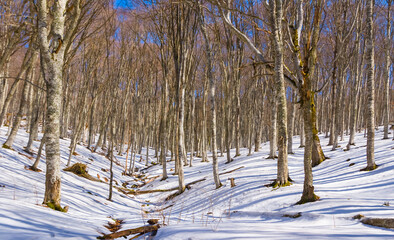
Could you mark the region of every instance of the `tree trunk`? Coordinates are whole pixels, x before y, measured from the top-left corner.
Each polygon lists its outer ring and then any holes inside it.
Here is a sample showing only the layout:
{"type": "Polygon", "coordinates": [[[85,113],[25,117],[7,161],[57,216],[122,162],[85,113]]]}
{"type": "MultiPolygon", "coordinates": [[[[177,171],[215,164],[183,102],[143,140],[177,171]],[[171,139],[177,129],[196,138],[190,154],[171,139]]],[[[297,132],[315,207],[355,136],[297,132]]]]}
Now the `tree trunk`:
{"type": "Polygon", "coordinates": [[[349,140],[347,146],[347,150],[350,150],[350,146],[355,144],[354,140],[355,136],[358,119],[358,114],[360,106],[359,103],[359,97],[361,86],[362,83],[360,74],[361,68],[363,64],[364,55],[365,51],[363,49],[363,53],[360,57],[359,53],[361,46],[360,35],[361,28],[360,23],[358,26],[356,38],[356,63],[354,67],[354,79],[352,89],[352,100],[351,107],[350,120],[349,124],[350,132],[349,140]]]}
{"type": "MultiPolygon", "coordinates": [[[[40,94],[37,89],[34,93],[33,101],[34,103],[31,115],[30,126],[29,139],[27,145],[25,149],[26,152],[31,152],[31,148],[34,140],[36,140],[38,133],[39,117],[41,109],[40,105],[43,105],[43,95],[45,94],[40,94]]],[[[37,86],[41,82],[42,74],[40,74],[40,77],[37,86]]]]}
{"type": "Polygon", "coordinates": [[[304,162],[304,180],[303,191],[301,199],[299,203],[313,202],[320,198],[314,194],[313,178],[312,171],[312,155],[313,149],[314,137],[313,130],[314,132],[313,119],[313,111],[314,107],[313,94],[310,90],[306,90],[302,89],[304,90],[300,93],[302,101],[301,105],[304,123],[305,139],[304,162]]]}
{"type": "MultiPolygon", "coordinates": [[[[7,60],[5,64],[4,70],[0,68],[0,110],[4,109],[3,108],[4,103],[7,91],[8,91],[8,85],[5,78],[1,78],[3,77],[7,77],[8,75],[9,64],[9,60],[7,60]]],[[[0,118],[0,126],[2,126],[2,121],[0,118]]]]}
{"type": "Polygon", "coordinates": [[[212,73],[213,65],[213,59],[210,45],[208,36],[206,30],[205,19],[201,5],[198,2],[200,16],[201,26],[202,33],[205,41],[205,49],[207,57],[207,75],[209,83],[209,92],[211,117],[211,138],[212,152],[213,162],[212,160],[213,168],[213,175],[216,188],[220,188],[222,185],[220,181],[219,174],[218,166],[217,145],[216,122],[216,110],[215,91],[215,87],[214,78],[212,73]]]}
{"type": "MultiPolygon", "coordinates": [[[[13,143],[20,126],[22,118],[25,112],[25,108],[27,104],[28,93],[29,91],[28,82],[24,81],[21,98],[19,109],[17,114],[15,118],[14,119],[13,126],[10,135],[9,134],[7,141],[3,144],[11,148],[12,148],[13,143]]],[[[26,78],[29,79],[33,79],[35,74],[31,74],[34,72],[33,64],[34,65],[37,58],[37,53],[35,50],[32,57],[32,64],[26,72],[26,78]]]]}
{"type": "Polygon", "coordinates": [[[288,158],[287,153],[288,149],[287,128],[287,104],[283,68],[283,50],[282,19],[283,15],[282,4],[282,0],[271,0],[270,2],[272,14],[272,23],[273,37],[275,60],[275,66],[274,64],[275,72],[275,80],[276,96],[274,104],[278,103],[277,107],[277,111],[278,137],[278,155],[277,174],[276,185],[280,186],[284,186],[288,184],[289,175],[288,168],[288,158]]]}
{"type": "Polygon", "coordinates": [[[270,153],[268,158],[273,159],[279,157],[276,155],[277,147],[277,103],[276,98],[278,93],[276,92],[276,88],[272,93],[271,98],[271,119],[270,138],[270,153]]]}
{"type": "Polygon", "coordinates": [[[293,132],[295,117],[295,94],[293,91],[292,98],[292,102],[289,104],[291,105],[290,109],[290,113],[288,116],[288,154],[294,154],[293,149],[293,132]]]}
{"type": "Polygon", "coordinates": [[[53,3],[51,10],[52,27],[50,34],[48,31],[49,19],[47,18],[48,8],[46,0],[37,0],[38,20],[38,29],[39,43],[41,51],[42,63],[42,67],[44,74],[44,80],[46,81],[47,97],[47,105],[45,131],[46,139],[45,138],[46,152],[46,168],[45,194],[43,203],[57,210],[62,210],[60,203],[61,176],[60,173],[60,150],[59,146],[60,128],[60,116],[62,100],[62,75],[64,64],[65,51],[66,47],[71,40],[71,33],[75,30],[80,14],[80,4],[78,0],[74,4],[74,15],[66,35],[64,33],[65,26],[66,0],[59,0],[53,3]]]}
{"type": "Polygon", "coordinates": [[[374,77],[375,72],[374,71],[375,64],[374,63],[374,50],[373,19],[373,8],[374,0],[367,0],[367,4],[366,9],[367,13],[366,26],[367,27],[366,34],[366,51],[367,73],[367,95],[368,93],[367,102],[367,114],[366,118],[367,128],[367,165],[366,170],[372,170],[376,168],[374,157],[374,148],[375,126],[374,101],[375,82],[374,77]]]}
{"type": "Polygon", "coordinates": [[[32,52],[34,52],[33,47],[33,40],[32,40],[23,60],[22,66],[17,76],[17,77],[13,83],[10,87],[10,88],[3,103],[3,104],[0,116],[0,126],[2,125],[4,118],[6,115],[9,106],[11,102],[19,84],[20,80],[25,74],[27,70],[28,69],[32,66],[34,59],[35,54],[32,52]]]}
{"type": "Polygon", "coordinates": [[[384,112],[384,135],[383,139],[388,139],[389,127],[390,105],[390,75],[389,75],[391,63],[390,58],[390,52],[392,40],[391,39],[391,8],[391,4],[392,0],[387,0],[388,4],[387,9],[387,16],[386,39],[385,50],[385,58],[384,79],[384,112]]]}

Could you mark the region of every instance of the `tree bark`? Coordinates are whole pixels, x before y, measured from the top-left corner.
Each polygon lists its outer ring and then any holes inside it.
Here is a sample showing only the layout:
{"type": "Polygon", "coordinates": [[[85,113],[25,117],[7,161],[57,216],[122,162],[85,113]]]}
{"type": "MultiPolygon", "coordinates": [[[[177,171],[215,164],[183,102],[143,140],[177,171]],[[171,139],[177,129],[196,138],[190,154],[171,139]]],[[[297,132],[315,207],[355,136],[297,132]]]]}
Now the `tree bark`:
{"type": "Polygon", "coordinates": [[[388,139],[389,130],[390,102],[390,77],[389,75],[391,63],[390,58],[390,52],[392,40],[391,33],[391,6],[392,0],[387,0],[388,5],[387,8],[387,24],[386,31],[385,58],[384,79],[384,135],[383,139],[388,139]]]}
{"type": "Polygon", "coordinates": [[[367,16],[366,23],[366,51],[367,73],[367,103],[367,114],[366,118],[367,128],[367,165],[366,170],[372,170],[376,168],[374,157],[374,147],[375,127],[375,123],[374,102],[375,98],[374,94],[375,88],[375,81],[374,76],[375,72],[374,69],[375,65],[374,60],[374,45],[373,22],[373,10],[374,0],[367,0],[366,5],[367,16]]]}
{"type": "Polygon", "coordinates": [[[74,4],[74,18],[71,22],[66,35],[64,34],[65,24],[66,0],[59,0],[53,3],[51,14],[52,15],[51,32],[48,31],[49,20],[47,16],[48,12],[47,0],[40,0],[37,2],[38,12],[38,35],[42,61],[42,69],[44,73],[44,80],[46,81],[47,97],[47,105],[45,131],[46,139],[45,138],[46,152],[46,169],[45,194],[43,203],[57,210],[61,210],[60,201],[61,184],[60,165],[60,150],[59,146],[60,128],[60,118],[62,95],[62,81],[65,51],[65,47],[70,41],[71,35],[75,28],[80,14],[80,5],[78,0],[74,4]],[[50,42],[47,41],[49,36],[50,42]]]}
{"type": "Polygon", "coordinates": [[[278,131],[278,155],[277,174],[276,185],[280,186],[284,186],[288,184],[289,175],[288,168],[288,158],[287,153],[288,149],[287,120],[287,102],[286,98],[284,74],[283,69],[284,69],[283,62],[283,49],[282,18],[283,18],[282,1],[280,0],[271,0],[270,3],[271,7],[272,21],[273,38],[275,59],[275,66],[274,64],[275,72],[275,80],[276,96],[274,104],[278,103],[277,107],[277,111],[278,119],[277,117],[278,131]]]}
{"type": "MultiPolygon", "coordinates": [[[[27,81],[24,81],[22,91],[21,99],[18,112],[14,119],[13,126],[10,134],[7,139],[7,141],[3,144],[11,148],[12,148],[12,146],[20,126],[22,119],[23,114],[24,116],[26,106],[27,104],[28,93],[29,89],[27,81]]],[[[37,58],[37,53],[35,50],[32,57],[32,63],[28,70],[26,72],[26,78],[29,79],[33,79],[34,77],[34,69],[33,65],[34,65],[37,58]]]]}
{"type": "Polygon", "coordinates": [[[199,1],[198,3],[199,10],[201,25],[201,29],[204,39],[204,44],[207,57],[207,75],[209,83],[209,91],[211,118],[211,138],[212,152],[213,162],[212,160],[213,168],[213,175],[216,188],[220,188],[222,185],[219,177],[217,149],[217,145],[216,122],[216,110],[215,91],[215,87],[214,78],[212,73],[213,65],[213,60],[211,48],[206,30],[205,19],[202,8],[199,1]]]}

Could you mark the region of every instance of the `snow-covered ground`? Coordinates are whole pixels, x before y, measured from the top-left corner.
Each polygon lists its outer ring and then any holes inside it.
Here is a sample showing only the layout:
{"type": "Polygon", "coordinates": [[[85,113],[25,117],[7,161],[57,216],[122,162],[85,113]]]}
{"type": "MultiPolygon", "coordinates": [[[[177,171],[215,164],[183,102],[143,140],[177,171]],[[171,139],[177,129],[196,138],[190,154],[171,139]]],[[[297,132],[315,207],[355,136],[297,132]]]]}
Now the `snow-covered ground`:
{"type": "MultiPolygon", "coordinates": [[[[45,171],[44,157],[39,166],[44,172],[27,171],[24,167],[34,162],[22,149],[26,144],[28,135],[21,129],[14,145],[14,150],[0,148],[0,239],[95,239],[101,232],[109,233],[104,225],[112,219],[124,219],[123,230],[144,225],[147,219],[156,218],[167,225],[159,230],[155,239],[332,239],[394,239],[394,229],[387,229],[365,225],[351,218],[358,213],[369,217],[394,217],[394,140],[382,140],[382,128],[376,131],[375,152],[375,159],[379,169],[369,172],[358,171],[366,166],[366,140],[361,133],[356,136],[356,145],[349,151],[337,150],[331,152],[331,146],[326,146],[328,140],[321,136],[323,149],[328,159],[313,169],[315,192],[322,200],[302,205],[294,205],[301,197],[303,182],[303,149],[297,148],[299,144],[298,136],[294,138],[294,155],[289,155],[289,164],[290,176],[294,181],[292,186],[276,189],[266,187],[276,176],[276,160],[268,159],[269,143],[262,144],[260,152],[247,157],[248,149],[242,149],[240,157],[236,157],[232,163],[224,164],[225,158],[221,156],[219,167],[221,174],[235,169],[238,170],[220,176],[223,186],[216,190],[211,171],[211,163],[202,163],[200,158],[195,158],[193,167],[184,167],[186,184],[203,178],[207,179],[193,185],[182,194],[167,202],[163,200],[176,191],[125,196],[114,188],[113,201],[107,201],[109,183],[91,181],[62,170],[62,206],[69,205],[70,209],[67,213],[55,211],[41,205],[44,193],[45,171]],[[282,217],[286,214],[293,214],[301,212],[301,218],[282,217]],[[236,186],[231,188],[229,178],[234,178],[236,186]]],[[[109,169],[109,161],[103,156],[78,145],[76,151],[78,155],[73,157],[73,163],[78,161],[88,165],[89,174],[95,177],[99,174],[102,181],[110,175],[101,169],[109,169]]],[[[168,162],[169,177],[165,182],[158,178],[144,186],[141,190],[174,188],[178,183],[177,176],[172,175],[175,163],[168,162]]],[[[123,167],[114,165],[114,177],[120,186],[124,181],[131,181],[129,186],[135,183],[132,178],[121,174],[123,167]]],[[[61,140],[62,168],[67,163],[69,140],[61,140]]],[[[161,165],[148,168],[147,177],[154,177],[161,174],[161,165]]],[[[0,144],[5,143],[7,128],[0,128],[0,144]]],[[[125,164],[125,156],[115,156],[121,164],[125,164]]],[[[346,136],[344,141],[339,143],[344,147],[348,141],[346,136]]],[[[38,148],[40,142],[35,142],[34,151],[38,148]]],[[[144,168],[143,163],[137,162],[139,168],[144,168]]],[[[154,151],[150,151],[153,162],[154,151]]]]}

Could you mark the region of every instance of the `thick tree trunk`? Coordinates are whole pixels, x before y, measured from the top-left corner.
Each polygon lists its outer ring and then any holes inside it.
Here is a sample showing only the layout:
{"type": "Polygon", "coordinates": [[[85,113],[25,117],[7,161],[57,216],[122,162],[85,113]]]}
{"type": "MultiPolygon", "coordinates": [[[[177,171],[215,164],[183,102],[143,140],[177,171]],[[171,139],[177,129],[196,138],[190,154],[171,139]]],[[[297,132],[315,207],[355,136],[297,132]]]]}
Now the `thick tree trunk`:
{"type": "MultiPolygon", "coordinates": [[[[60,118],[61,101],[62,93],[62,66],[57,64],[48,62],[48,67],[47,86],[47,109],[45,129],[46,139],[45,138],[46,164],[46,178],[44,204],[51,204],[55,205],[55,208],[60,207],[60,190],[61,186],[60,163],[60,150],[59,146],[60,128],[59,122],[60,118]]],[[[62,57],[57,59],[62,64],[63,59],[62,57]]]]}
{"type": "MultiPolygon", "coordinates": [[[[314,100],[314,95],[311,95],[311,98],[312,104],[310,105],[312,114],[311,115],[311,120],[313,120],[307,124],[311,124],[310,128],[312,128],[313,139],[312,152],[312,167],[319,165],[322,162],[326,159],[321,146],[319,137],[318,136],[317,123],[316,118],[317,120],[316,110],[314,100]]],[[[306,125],[304,120],[304,127],[306,130],[306,125]]],[[[305,144],[309,144],[306,141],[305,144]]],[[[306,131],[305,134],[306,136],[306,131]]]]}
{"type": "Polygon", "coordinates": [[[51,11],[51,32],[48,31],[49,20],[47,16],[48,12],[47,0],[37,0],[38,20],[38,32],[42,61],[42,67],[44,74],[44,80],[46,81],[47,97],[47,105],[45,131],[46,169],[45,194],[43,203],[57,210],[62,210],[60,203],[60,190],[61,186],[60,163],[60,150],[59,146],[60,128],[60,119],[62,100],[62,73],[64,65],[65,50],[67,45],[71,42],[71,33],[75,30],[80,14],[80,4],[78,0],[74,4],[74,18],[70,23],[67,34],[64,34],[67,0],[59,0],[54,2],[51,11]]]}
{"type": "Polygon", "coordinates": [[[304,120],[305,138],[304,163],[304,180],[303,191],[301,199],[299,203],[303,203],[315,201],[320,198],[314,194],[313,178],[312,171],[312,157],[314,137],[313,113],[314,105],[313,98],[313,94],[310,90],[302,89],[301,95],[302,103],[301,103],[303,119],[304,120]]]}

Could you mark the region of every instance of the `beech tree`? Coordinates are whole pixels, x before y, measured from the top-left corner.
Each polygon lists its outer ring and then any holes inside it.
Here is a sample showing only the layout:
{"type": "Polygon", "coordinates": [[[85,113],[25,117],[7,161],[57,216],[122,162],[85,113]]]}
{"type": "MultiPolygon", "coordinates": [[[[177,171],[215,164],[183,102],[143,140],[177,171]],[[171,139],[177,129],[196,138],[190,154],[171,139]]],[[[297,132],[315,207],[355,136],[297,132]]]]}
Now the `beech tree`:
{"type": "Polygon", "coordinates": [[[374,35],[373,18],[374,0],[366,0],[366,14],[367,12],[366,21],[366,32],[365,36],[366,40],[366,52],[367,74],[367,95],[368,93],[367,102],[367,115],[366,119],[367,125],[367,166],[364,170],[372,170],[376,168],[374,156],[374,149],[375,127],[375,111],[374,107],[375,95],[375,74],[374,67],[375,69],[374,54],[374,35]]]}
{"type": "Polygon", "coordinates": [[[60,211],[60,161],[59,138],[70,138],[69,159],[62,164],[71,165],[75,154],[82,146],[106,156],[110,167],[117,155],[126,155],[123,174],[135,176],[138,159],[146,165],[155,159],[161,165],[164,181],[173,169],[167,169],[169,161],[175,161],[174,175],[178,175],[179,193],[185,190],[186,180],[182,169],[199,161],[211,164],[215,188],[222,186],[219,176],[220,156],[228,164],[244,158],[237,158],[246,148],[249,156],[260,150],[260,144],[269,141],[270,149],[268,158],[277,159],[277,173],[271,187],[289,186],[288,154],[293,153],[293,136],[299,135],[300,147],[304,147],[304,186],[300,203],[315,201],[319,198],[314,192],[312,169],[326,159],[320,144],[319,133],[328,137],[333,150],[339,149],[341,142],[347,141],[346,151],[353,151],[356,133],[364,130],[367,138],[367,170],[376,169],[373,146],[377,125],[384,125],[384,138],[388,138],[392,114],[392,0],[376,1],[376,8],[373,1],[311,1],[297,0],[293,1],[183,0],[147,0],[129,1],[133,7],[116,8],[113,1],[73,0],[6,1],[0,3],[0,115],[0,126],[4,121],[8,127],[8,137],[2,147],[11,148],[19,130],[26,124],[29,137],[25,151],[32,155],[37,151],[36,162],[29,168],[36,171],[45,146],[47,171],[44,203],[60,211]],[[42,128],[43,134],[39,148],[35,149],[35,143],[42,128]],[[150,158],[153,151],[155,158],[150,158]]]}
{"type": "Polygon", "coordinates": [[[74,1],[70,13],[66,0],[59,0],[54,2],[50,6],[46,0],[37,0],[38,22],[38,35],[40,50],[40,55],[42,58],[42,62],[41,66],[46,84],[47,94],[47,105],[45,131],[46,137],[45,141],[46,161],[46,170],[45,195],[43,203],[55,209],[62,209],[60,205],[61,184],[60,167],[60,151],[59,147],[60,127],[60,117],[62,93],[63,70],[64,60],[66,53],[66,48],[72,40],[72,35],[77,26],[81,11],[79,0],[74,1]],[[69,18],[70,24],[65,32],[66,23],[65,18],[69,18]],[[49,20],[48,12],[50,8],[53,18],[49,20]]]}

